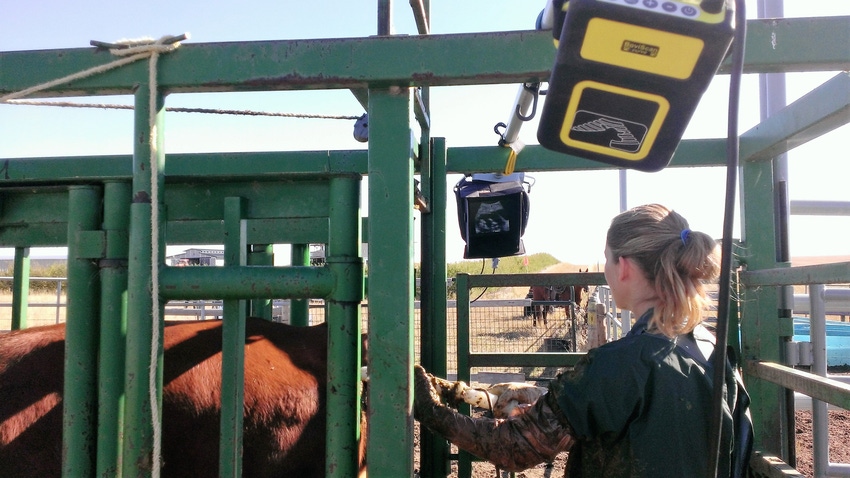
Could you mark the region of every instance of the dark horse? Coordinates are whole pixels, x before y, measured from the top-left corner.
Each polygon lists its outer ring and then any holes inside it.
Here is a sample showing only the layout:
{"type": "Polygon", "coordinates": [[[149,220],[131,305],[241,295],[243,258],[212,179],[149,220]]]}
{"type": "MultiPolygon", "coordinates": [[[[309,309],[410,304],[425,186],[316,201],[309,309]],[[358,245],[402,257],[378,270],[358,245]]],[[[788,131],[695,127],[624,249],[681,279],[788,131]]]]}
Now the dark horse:
{"type": "MultiPolygon", "coordinates": [[[[568,319],[572,317],[572,305],[575,305],[576,309],[581,310],[584,295],[589,293],[589,286],[586,284],[578,284],[576,285],[559,287],[542,285],[530,287],[528,294],[525,298],[530,298],[534,302],[546,302],[559,301],[565,303],[564,307],[566,316],[568,319]]],[[[538,321],[542,319],[544,326],[548,326],[548,314],[554,311],[554,306],[550,304],[534,304],[526,309],[525,316],[532,316],[532,326],[537,326],[538,321]]],[[[587,273],[589,269],[579,270],[579,273],[587,273]]]]}

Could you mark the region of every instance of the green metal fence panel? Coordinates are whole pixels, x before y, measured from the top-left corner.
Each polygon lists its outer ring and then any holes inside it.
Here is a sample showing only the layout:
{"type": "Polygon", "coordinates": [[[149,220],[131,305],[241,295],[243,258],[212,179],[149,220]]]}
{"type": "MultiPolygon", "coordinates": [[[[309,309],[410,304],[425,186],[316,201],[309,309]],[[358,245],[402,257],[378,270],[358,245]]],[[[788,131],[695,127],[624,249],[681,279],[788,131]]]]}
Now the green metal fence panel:
{"type": "MultiPolygon", "coordinates": [[[[370,84],[409,86],[418,83],[440,86],[473,84],[517,83],[548,80],[553,55],[551,33],[543,31],[517,31],[442,35],[430,35],[425,42],[416,36],[388,36],[365,38],[187,44],[159,60],[159,84],[162,89],[176,92],[199,91],[202,84],[204,91],[264,91],[311,88],[363,88],[370,84]],[[506,61],[504,51],[523,51],[506,61]]],[[[836,17],[821,19],[784,19],[782,23],[748,20],[745,70],[763,72],[837,70],[845,69],[850,60],[847,48],[850,17],[836,17]],[[808,44],[817,37],[818,48],[803,49],[798,46],[808,44]],[[789,39],[773,43],[772,38],[789,39]]],[[[90,48],[29,52],[7,52],[0,54],[0,94],[10,93],[112,61],[90,48]]],[[[148,77],[145,63],[135,63],[119,69],[50,89],[59,95],[102,94],[131,94],[138,80],[148,77]]],[[[727,62],[720,71],[729,71],[727,62]]]]}
{"type": "MultiPolygon", "coordinates": [[[[219,458],[219,476],[223,478],[239,478],[242,474],[242,440],[244,397],[244,374],[245,322],[247,315],[247,304],[244,300],[228,299],[223,301],[222,346],[222,377],[219,458]]],[[[247,262],[247,249],[245,224],[243,218],[248,205],[246,199],[239,197],[227,197],[224,202],[224,220],[226,233],[224,238],[225,264],[244,266],[247,262]]]]}
{"type": "MultiPolygon", "coordinates": [[[[309,299],[292,299],[290,309],[290,324],[300,326],[305,326],[309,325],[309,299]]],[[[305,266],[310,265],[310,257],[309,244],[302,244],[296,243],[291,246],[291,264],[294,266],[305,266]]]]}
{"type": "Polygon", "coordinates": [[[68,234],[68,289],[65,352],[63,407],[63,477],[93,476],[95,469],[97,426],[97,368],[99,316],[99,280],[97,267],[92,259],[98,258],[79,254],[81,250],[82,233],[98,229],[101,224],[101,208],[102,192],[99,188],[91,186],[76,186],[69,189],[68,234]]]}
{"type": "Polygon", "coordinates": [[[369,96],[369,273],[368,296],[370,307],[368,327],[371,363],[381,365],[372,369],[369,390],[369,403],[381,403],[380,411],[375,406],[369,409],[370,429],[367,451],[371,473],[381,476],[408,476],[412,466],[412,422],[413,308],[413,162],[411,157],[410,120],[412,116],[411,96],[408,88],[370,89],[369,96]]]}
{"type": "Polygon", "coordinates": [[[131,186],[129,182],[109,181],[104,184],[103,215],[103,226],[107,240],[103,259],[99,260],[101,289],[98,388],[98,420],[96,477],[119,476],[119,460],[123,445],[124,379],[126,354],[127,284],[128,235],[130,210],[131,186]]]}
{"type": "MultiPolygon", "coordinates": [[[[162,391],[162,367],[163,353],[161,340],[154,340],[163,336],[162,302],[156,305],[154,298],[159,292],[153,285],[158,283],[158,277],[154,280],[152,267],[161,265],[163,254],[156,250],[157,260],[153,259],[153,235],[165,232],[160,230],[152,231],[152,218],[159,213],[160,204],[152,202],[152,189],[163,185],[161,175],[164,156],[161,144],[156,149],[159,174],[152,181],[150,168],[151,151],[156,146],[150,144],[151,127],[149,123],[148,88],[144,84],[135,94],[135,126],[134,137],[142,139],[135,143],[133,162],[132,198],[130,210],[130,226],[128,273],[127,353],[126,360],[124,442],[122,465],[124,476],[151,476],[154,467],[160,466],[155,455],[158,450],[157,435],[161,427],[159,416],[162,391]]],[[[157,128],[162,132],[162,97],[157,95],[157,128]]],[[[163,134],[156,136],[161,142],[163,134]]]]}
{"type": "MultiPolygon", "coordinates": [[[[187,45],[161,59],[155,105],[158,144],[151,145],[146,64],[139,63],[43,92],[35,96],[135,94],[134,156],[5,159],[0,166],[0,244],[16,247],[16,296],[22,313],[26,267],[21,255],[27,247],[69,246],[68,350],[78,363],[66,363],[65,476],[109,474],[122,459],[125,476],[151,476],[156,464],[162,352],[154,337],[162,337],[161,298],[226,299],[231,353],[239,355],[238,337],[245,299],[326,297],[328,320],[340,327],[329,338],[329,384],[338,391],[328,401],[328,476],[351,476],[354,472],[359,409],[357,386],[359,303],[363,295],[363,265],[358,251],[361,233],[370,240],[370,334],[373,358],[371,401],[386,406],[370,412],[370,475],[408,476],[412,466],[411,370],[413,353],[412,178],[418,167],[431,211],[423,219],[423,267],[432,339],[440,343],[445,271],[445,173],[489,170],[506,161],[507,149],[495,146],[448,148],[437,139],[431,152],[427,90],[423,91],[423,108],[413,109],[409,87],[517,83],[547,79],[553,56],[550,33],[527,31],[444,35],[231,43],[187,45]],[[370,112],[370,143],[367,151],[174,154],[164,172],[162,93],[200,91],[261,91],[334,88],[352,88],[370,112]],[[222,268],[160,269],[166,236],[170,244],[212,243],[237,236],[227,250],[240,256],[222,268]],[[329,243],[328,266],[270,267],[268,251],[258,250],[263,266],[245,266],[242,257],[248,245],[329,243]],[[101,358],[121,355],[126,337],[125,413],[122,426],[121,392],[111,383],[124,365],[117,360],[100,368],[101,395],[93,392],[99,321],[101,358]],[[356,181],[351,175],[369,175],[369,230],[360,231],[356,181]],[[423,130],[419,149],[411,139],[410,118],[415,116],[423,130]],[[103,226],[95,218],[101,211],[95,201],[103,187],[103,226]],[[115,409],[119,415],[96,414],[93,407],[115,409]],[[159,173],[151,178],[151,149],[159,173]],[[524,51],[505,62],[506,50],[524,51]]],[[[787,458],[792,426],[786,413],[787,387],[806,387],[841,404],[847,401],[846,389],[831,383],[824,384],[782,368],[784,342],[793,334],[791,321],[779,312],[778,287],[787,284],[845,283],[850,279],[850,263],[792,269],[777,261],[775,240],[773,171],[769,158],[850,122],[849,77],[845,71],[741,136],[743,242],[740,304],[742,352],[760,452],[787,458]]],[[[850,17],[748,21],[745,69],[749,72],[835,71],[850,68],[850,17]]],[[[0,54],[0,95],[110,61],[89,48],[0,54]]],[[[222,474],[239,475],[239,369],[230,370],[228,434],[222,438],[222,474]]],[[[724,140],[708,138],[683,140],[670,167],[724,166],[724,140]]],[[[592,170],[610,167],[528,145],[518,171],[592,170]]],[[[470,354],[468,349],[459,356],[459,379],[469,381],[469,367],[519,360],[530,365],[573,363],[575,354],[509,357],[499,354],[470,354]]],[[[476,276],[459,276],[458,302],[469,304],[468,287],[480,285],[476,276]]],[[[459,308],[459,341],[469,347],[469,311],[459,308]]],[[[441,348],[437,343],[422,356],[439,373],[441,348]]],[[[438,459],[426,462],[439,476],[438,459]]]]}
{"type": "MultiPolygon", "coordinates": [[[[422,173],[423,194],[427,200],[428,211],[422,214],[421,238],[422,250],[421,273],[421,316],[426,319],[421,321],[421,362],[423,366],[437,376],[445,377],[447,369],[447,296],[446,245],[447,201],[446,168],[447,152],[445,138],[434,138],[431,142],[430,153],[423,161],[421,169],[422,173]]],[[[422,429],[420,440],[420,475],[424,477],[445,477],[449,472],[449,445],[444,439],[422,429]]]]}
{"type": "Polygon", "coordinates": [[[11,330],[19,330],[27,327],[27,319],[30,271],[30,260],[29,255],[30,249],[27,247],[15,247],[13,271],[12,299],[11,314],[11,330]]]}
{"type": "Polygon", "coordinates": [[[850,122],[850,73],[842,72],[791,104],[767,118],[759,124],[741,135],[741,157],[749,160],[770,159],[850,122]]]}
{"type": "Polygon", "coordinates": [[[349,477],[358,475],[358,442],[361,437],[360,419],[361,415],[360,402],[361,327],[360,312],[360,303],[363,297],[363,270],[360,255],[360,177],[348,176],[331,177],[329,206],[331,227],[326,252],[326,267],[332,270],[338,282],[327,300],[328,342],[328,358],[326,444],[326,477],[349,477]]]}
{"type": "MultiPolygon", "coordinates": [[[[257,266],[274,266],[273,246],[270,244],[250,244],[248,254],[247,261],[248,265],[257,266]]],[[[273,304],[271,298],[259,298],[251,301],[249,309],[249,315],[271,321],[273,318],[273,304]]]]}
{"type": "MultiPolygon", "coordinates": [[[[457,294],[457,343],[458,347],[457,356],[457,379],[466,383],[471,383],[471,368],[469,358],[471,354],[470,327],[470,311],[468,305],[470,301],[469,291],[471,287],[470,279],[475,277],[468,274],[458,274],[456,278],[457,294]]],[[[460,450],[458,458],[458,476],[465,477],[471,477],[473,456],[466,452],[460,450]]],[[[467,415],[471,412],[468,404],[462,404],[457,409],[467,415]]]]}
{"type": "Polygon", "coordinates": [[[67,187],[32,188],[20,187],[9,185],[0,191],[3,203],[3,212],[0,218],[0,244],[16,247],[30,247],[63,246],[67,245],[68,218],[66,213],[69,209],[67,187]]]}

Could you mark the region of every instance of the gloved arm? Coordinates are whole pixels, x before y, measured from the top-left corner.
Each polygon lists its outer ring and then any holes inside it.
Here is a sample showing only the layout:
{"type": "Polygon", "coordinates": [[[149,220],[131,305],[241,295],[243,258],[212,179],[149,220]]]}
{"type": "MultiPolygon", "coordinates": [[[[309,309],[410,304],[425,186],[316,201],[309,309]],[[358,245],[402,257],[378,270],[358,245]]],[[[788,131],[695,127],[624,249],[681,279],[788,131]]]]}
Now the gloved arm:
{"type": "Polygon", "coordinates": [[[439,397],[424,369],[417,365],[414,372],[415,397],[414,404],[414,416],[423,425],[463,449],[508,471],[520,471],[540,463],[553,460],[558,453],[568,450],[573,442],[569,426],[555,412],[545,396],[518,414],[507,419],[471,418],[441,404],[439,397]]]}

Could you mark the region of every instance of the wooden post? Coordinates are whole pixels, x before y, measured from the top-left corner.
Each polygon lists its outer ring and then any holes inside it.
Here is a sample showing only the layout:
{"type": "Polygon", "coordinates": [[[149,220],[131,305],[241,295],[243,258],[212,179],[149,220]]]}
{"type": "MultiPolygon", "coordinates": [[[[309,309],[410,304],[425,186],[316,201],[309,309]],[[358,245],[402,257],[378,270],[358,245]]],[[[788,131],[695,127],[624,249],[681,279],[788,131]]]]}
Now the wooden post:
{"type": "Polygon", "coordinates": [[[598,297],[594,294],[588,298],[587,313],[587,349],[589,350],[599,346],[597,329],[598,327],[598,309],[596,306],[598,302],[598,297]]]}
{"type": "Polygon", "coordinates": [[[595,303],[596,313],[596,334],[597,332],[596,341],[596,346],[602,345],[608,342],[608,333],[606,310],[606,305],[603,303],[595,303]]]}

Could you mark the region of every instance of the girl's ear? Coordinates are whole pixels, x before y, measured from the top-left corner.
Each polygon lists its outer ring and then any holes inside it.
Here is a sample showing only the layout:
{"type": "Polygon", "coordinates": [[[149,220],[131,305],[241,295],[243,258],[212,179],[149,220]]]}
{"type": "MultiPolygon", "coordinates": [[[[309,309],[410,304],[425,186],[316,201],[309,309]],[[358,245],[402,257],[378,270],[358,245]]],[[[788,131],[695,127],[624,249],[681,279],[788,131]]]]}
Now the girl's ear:
{"type": "Polygon", "coordinates": [[[620,282],[626,280],[632,276],[634,272],[633,269],[634,265],[628,257],[622,256],[618,258],[618,278],[620,282]]]}

